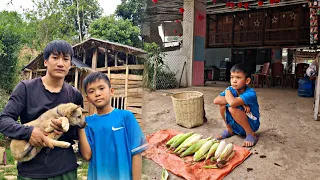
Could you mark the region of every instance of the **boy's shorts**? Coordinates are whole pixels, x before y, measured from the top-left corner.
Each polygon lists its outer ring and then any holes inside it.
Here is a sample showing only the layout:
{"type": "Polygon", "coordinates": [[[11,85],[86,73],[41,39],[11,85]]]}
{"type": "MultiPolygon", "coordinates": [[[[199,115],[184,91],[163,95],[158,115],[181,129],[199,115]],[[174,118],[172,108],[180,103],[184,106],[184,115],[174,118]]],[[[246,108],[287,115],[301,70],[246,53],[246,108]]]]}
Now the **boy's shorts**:
{"type": "MultiPolygon", "coordinates": [[[[226,123],[230,125],[234,133],[239,135],[246,136],[246,133],[242,126],[239,125],[234,119],[229,111],[228,107],[226,107],[226,112],[225,116],[226,120],[226,123]]],[[[260,122],[258,117],[257,120],[254,120],[248,117],[248,121],[252,130],[255,132],[259,129],[260,125],[260,122]]],[[[240,107],[236,107],[239,109],[243,111],[244,111],[243,107],[241,105],[240,107]]]]}

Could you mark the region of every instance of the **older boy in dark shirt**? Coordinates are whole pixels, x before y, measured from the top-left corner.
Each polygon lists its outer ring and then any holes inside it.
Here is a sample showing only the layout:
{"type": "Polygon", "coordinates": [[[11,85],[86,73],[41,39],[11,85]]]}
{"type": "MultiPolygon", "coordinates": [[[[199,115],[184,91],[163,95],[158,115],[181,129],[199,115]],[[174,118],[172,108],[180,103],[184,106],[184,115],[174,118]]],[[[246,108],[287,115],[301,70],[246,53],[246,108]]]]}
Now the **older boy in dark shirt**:
{"type": "MultiPolygon", "coordinates": [[[[18,163],[18,179],[22,180],[39,179],[49,179],[72,180],[77,179],[77,162],[76,157],[71,146],[65,149],[57,147],[53,147],[51,143],[46,141],[44,133],[40,129],[30,126],[24,126],[17,122],[19,116],[22,124],[32,121],[48,110],[60,104],[70,102],[83,106],[83,99],[81,93],[76,89],[70,85],[64,82],[65,77],[68,73],[71,66],[71,59],[73,55],[73,49],[66,41],[53,41],[47,45],[44,51],[44,64],[47,68],[46,75],[42,77],[20,82],[13,91],[6,106],[0,116],[0,132],[13,139],[20,139],[27,140],[32,146],[46,146],[35,158],[27,162],[18,163]]],[[[74,144],[73,140],[77,138],[77,129],[73,127],[59,139],[74,144]]],[[[59,125],[56,121],[52,123],[59,125]]]]}

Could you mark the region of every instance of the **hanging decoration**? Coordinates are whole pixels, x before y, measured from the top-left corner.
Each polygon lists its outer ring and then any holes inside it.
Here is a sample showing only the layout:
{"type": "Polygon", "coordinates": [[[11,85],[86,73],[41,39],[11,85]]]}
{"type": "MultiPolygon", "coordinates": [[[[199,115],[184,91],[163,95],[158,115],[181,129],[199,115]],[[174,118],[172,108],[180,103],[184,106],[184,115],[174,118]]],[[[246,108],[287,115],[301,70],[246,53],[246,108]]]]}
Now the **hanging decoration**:
{"type": "Polygon", "coordinates": [[[275,3],[280,3],[281,0],[274,0],[275,3]]]}
{"type": "Polygon", "coordinates": [[[216,0],[212,0],[212,3],[215,4],[216,4],[216,0]]]}
{"type": "Polygon", "coordinates": [[[199,14],[197,18],[198,18],[199,21],[202,21],[204,18],[205,17],[199,14]]]}
{"type": "Polygon", "coordinates": [[[179,37],[182,37],[182,34],[180,32],[179,37]]]}
{"type": "Polygon", "coordinates": [[[244,26],[244,21],[241,19],[239,22],[240,26],[244,26]]]}
{"type": "Polygon", "coordinates": [[[312,2],[309,2],[310,14],[310,44],[317,44],[318,40],[318,18],[317,14],[318,2],[316,1],[312,2]]]}
{"type": "Polygon", "coordinates": [[[179,11],[180,13],[184,13],[184,8],[180,8],[179,11]]]}
{"type": "Polygon", "coordinates": [[[234,9],[235,5],[235,3],[233,2],[234,1],[230,2],[230,6],[229,4],[230,8],[234,9]]]}
{"type": "Polygon", "coordinates": [[[255,26],[258,27],[260,26],[260,21],[257,19],[254,23],[255,26]]]}
{"type": "Polygon", "coordinates": [[[273,5],[275,2],[275,0],[270,0],[270,4],[273,5]]]}
{"type": "Polygon", "coordinates": [[[264,2],[261,0],[258,1],[258,6],[261,7],[263,6],[264,2]]]}
{"type": "Polygon", "coordinates": [[[152,0],[152,1],[155,5],[158,1],[159,0],[152,0]]]}
{"type": "Polygon", "coordinates": [[[181,21],[177,19],[178,20],[175,20],[176,23],[180,23],[181,21]]]}
{"type": "Polygon", "coordinates": [[[249,3],[247,2],[245,2],[243,6],[244,6],[247,11],[249,8],[249,3]]]}
{"type": "Polygon", "coordinates": [[[272,19],[272,24],[275,23],[277,23],[278,19],[275,15],[272,19]]]}
{"type": "Polygon", "coordinates": [[[230,7],[230,2],[228,0],[226,3],[226,7],[230,7]]]}
{"type": "Polygon", "coordinates": [[[177,30],[175,28],[174,30],[174,34],[177,34],[177,30]]]}
{"type": "Polygon", "coordinates": [[[237,6],[238,8],[242,8],[243,4],[242,2],[238,2],[237,6]]]}

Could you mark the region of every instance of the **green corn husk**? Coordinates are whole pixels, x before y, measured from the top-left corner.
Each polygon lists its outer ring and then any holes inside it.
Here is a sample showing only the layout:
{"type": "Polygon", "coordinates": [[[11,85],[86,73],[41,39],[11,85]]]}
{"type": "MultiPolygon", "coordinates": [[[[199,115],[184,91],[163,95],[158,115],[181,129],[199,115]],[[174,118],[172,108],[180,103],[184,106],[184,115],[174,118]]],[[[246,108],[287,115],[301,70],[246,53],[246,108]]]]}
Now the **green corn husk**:
{"type": "Polygon", "coordinates": [[[168,180],[169,174],[166,169],[163,168],[162,173],[162,175],[161,180],[168,180]]]}
{"type": "Polygon", "coordinates": [[[178,153],[179,155],[179,151],[181,154],[180,150],[182,149],[182,152],[188,148],[193,144],[199,140],[201,139],[202,135],[198,134],[193,134],[193,135],[186,139],[175,151],[175,153],[178,153]]]}
{"type": "Polygon", "coordinates": [[[169,146],[170,148],[171,145],[175,140],[183,135],[183,133],[179,134],[178,134],[171,138],[166,144],[166,146],[169,146]]]}
{"type": "Polygon", "coordinates": [[[213,156],[219,145],[219,143],[214,143],[209,150],[208,154],[206,158],[206,160],[210,158],[212,156],[213,156]]]}
{"type": "Polygon", "coordinates": [[[191,146],[180,155],[180,157],[184,157],[190,155],[191,155],[198,151],[201,147],[203,145],[209,140],[212,138],[210,137],[206,139],[202,139],[200,140],[196,143],[191,146]]]}
{"type": "Polygon", "coordinates": [[[170,149],[176,148],[182,143],[189,137],[193,134],[193,132],[189,132],[189,133],[184,134],[180,137],[178,138],[171,144],[170,149]]]}

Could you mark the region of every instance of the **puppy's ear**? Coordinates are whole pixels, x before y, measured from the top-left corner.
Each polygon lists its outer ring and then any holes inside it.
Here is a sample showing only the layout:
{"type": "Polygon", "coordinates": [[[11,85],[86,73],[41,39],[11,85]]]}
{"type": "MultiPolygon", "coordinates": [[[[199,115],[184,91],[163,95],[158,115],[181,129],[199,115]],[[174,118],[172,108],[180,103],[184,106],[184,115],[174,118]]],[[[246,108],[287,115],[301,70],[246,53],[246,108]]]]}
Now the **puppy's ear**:
{"type": "Polygon", "coordinates": [[[65,117],[67,117],[68,118],[72,116],[76,111],[76,110],[80,107],[74,104],[70,104],[65,110],[65,115],[64,113],[65,117]]]}
{"type": "Polygon", "coordinates": [[[86,110],[80,107],[83,114],[87,114],[90,113],[86,110]]]}

